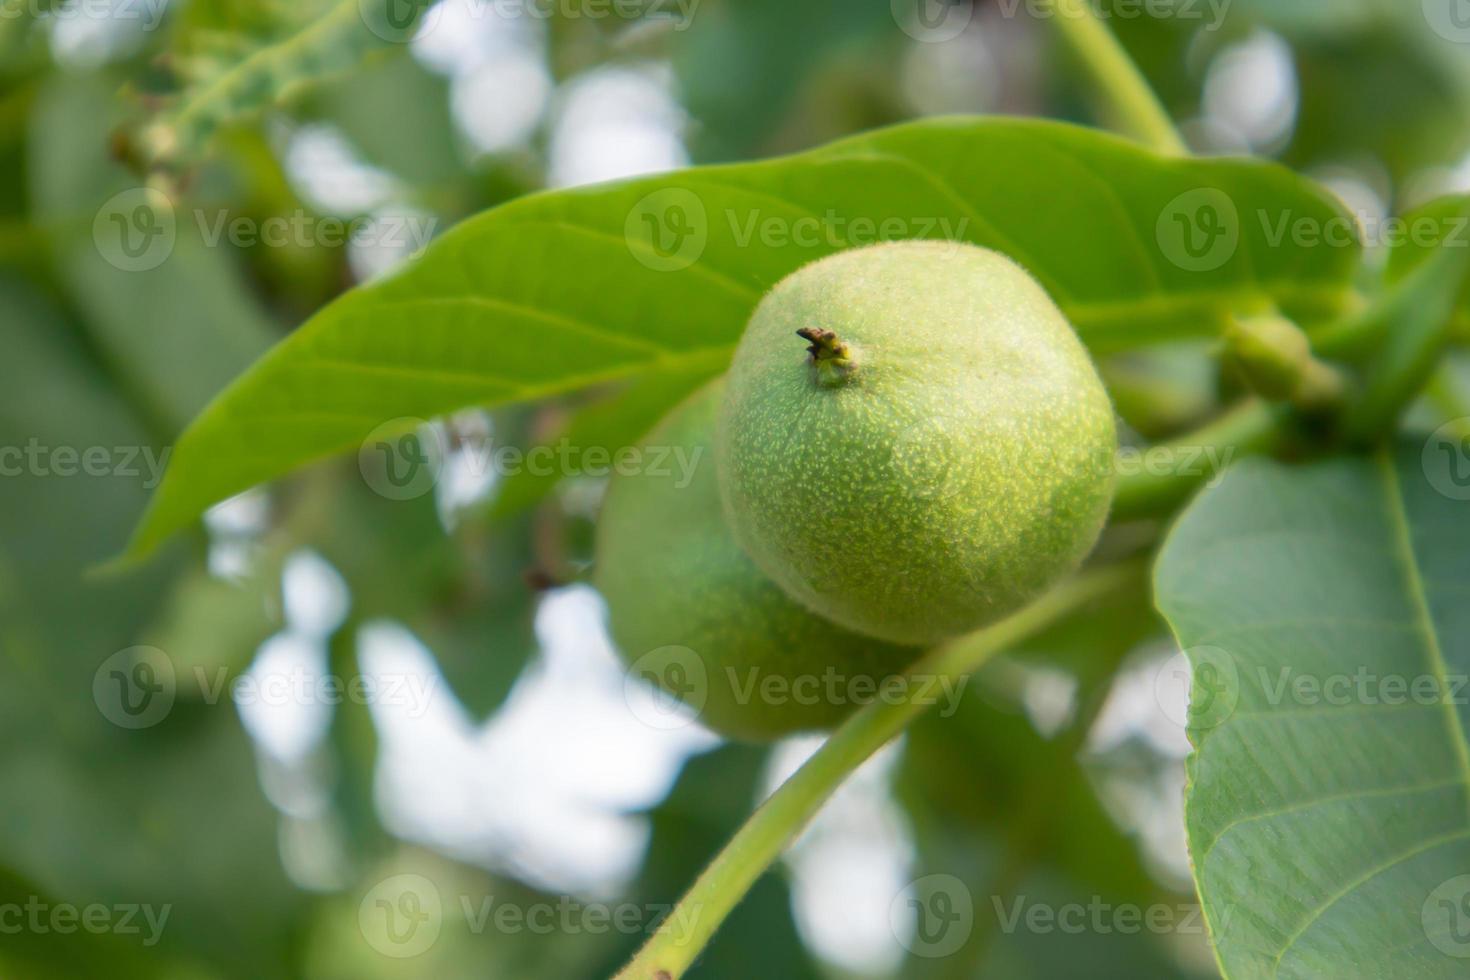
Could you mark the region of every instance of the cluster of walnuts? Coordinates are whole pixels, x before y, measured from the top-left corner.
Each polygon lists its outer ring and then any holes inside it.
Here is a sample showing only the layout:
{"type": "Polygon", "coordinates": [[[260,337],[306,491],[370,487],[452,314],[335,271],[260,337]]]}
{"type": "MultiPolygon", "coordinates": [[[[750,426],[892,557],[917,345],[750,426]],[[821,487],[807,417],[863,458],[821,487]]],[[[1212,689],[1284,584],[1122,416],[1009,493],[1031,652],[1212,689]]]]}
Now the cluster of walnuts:
{"type": "Polygon", "coordinates": [[[707,726],[731,737],[756,740],[833,726],[854,707],[847,697],[763,697],[765,679],[821,678],[876,679],[902,672],[925,647],[984,626],[1015,611],[1076,567],[1094,545],[1111,504],[1116,433],[1111,402],[1087,352],[1051,298],[1021,267],[994,251],[955,242],[914,240],[842,251],[800,268],[775,286],[756,308],[727,373],[676,407],[645,439],[650,446],[681,447],[699,461],[691,482],[647,474],[617,475],[609,487],[598,529],[596,583],[608,603],[612,635],[624,658],[649,674],[691,701],[707,726]],[[698,684],[687,685],[690,656],[703,667],[698,684]]]}

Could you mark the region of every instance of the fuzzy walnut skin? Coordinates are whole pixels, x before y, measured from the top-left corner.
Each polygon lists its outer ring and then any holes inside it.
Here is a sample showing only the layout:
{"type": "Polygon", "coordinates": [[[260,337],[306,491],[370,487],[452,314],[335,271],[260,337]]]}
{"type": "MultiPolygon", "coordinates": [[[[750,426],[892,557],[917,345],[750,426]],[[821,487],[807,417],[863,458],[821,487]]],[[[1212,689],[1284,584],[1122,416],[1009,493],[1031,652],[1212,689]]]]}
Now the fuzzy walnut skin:
{"type": "Polygon", "coordinates": [[[1014,611],[1078,565],[1094,545],[1111,503],[1116,434],[1111,403],[1086,350],[1046,292],[1013,261],[988,249],[948,242],[901,242],[844,251],[805,266],[778,284],[759,304],[735,354],[720,419],[717,446],[721,493],[734,537],[759,567],[800,603],[837,623],[895,643],[927,644],[974,629],[1014,611]]]}
{"type": "MultiPolygon", "coordinates": [[[[595,582],[607,601],[612,635],[624,659],[665,679],[663,666],[640,657],[673,645],[690,649],[701,659],[707,684],[700,719],[725,736],[761,742],[796,732],[831,728],[853,710],[847,684],[855,678],[879,679],[899,672],[915,658],[917,651],[852,634],[817,616],[785,595],[738,548],[724,523],[716,481],[713,439],[723,383],[716,381],[700,390],[663,420],[644,440],[649,447],[683,448],[686,459],[698,459],[692,482],[683,487],[680,468],[671,464],[665,471],[613,476],[598,524],[595,582]],[[761,685],[771,677],[789,683],[806,676],[820,682],[818,687],[772,688],[775,697],[763,698],[761,685]],[[827,699],[826,674],[841,681],[838,700],[827,699]],[[753,672],[757,680],[753,696],[745,697],[753,672]]],[[[873,689],[856,688],[858,698],[870,697],[873,689]]],[[[681,667],[688,688],[688,664],[675,660],[681,667]]]]}

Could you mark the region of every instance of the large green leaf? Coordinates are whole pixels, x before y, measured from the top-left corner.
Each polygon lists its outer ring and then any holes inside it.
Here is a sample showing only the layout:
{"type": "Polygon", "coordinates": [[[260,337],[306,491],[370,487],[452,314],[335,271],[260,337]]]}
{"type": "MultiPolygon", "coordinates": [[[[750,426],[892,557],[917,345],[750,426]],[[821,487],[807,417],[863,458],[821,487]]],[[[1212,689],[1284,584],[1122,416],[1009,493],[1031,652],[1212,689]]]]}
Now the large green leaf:
{"type": "Polygon", "coordinates": [[[1229,311],[1274,303],[1307,324],[1336,312],[1357,259],[1357,246],[1310,245],[1279,230],[1285,222],[1348,223],[1338,203],[1307,180],[1261,162],[1169,160],[1104,134],[1046,122],[948,117],[878,131],[797,156],[760,163],[710,168],[523,198],[461,224],[400,274],[351,293],[326,308],[243,375],[199,418],[177,447],[173,466],[133,544],[143,552],[216,501],[319,457],[351,448],[386,420],[438,414],[468,405],[530,400],[647,372],[724,361],[760,295],[788,272],[827,253],[882,237],[961,237],[1008,252],[1038,276],[1095,350],[1119,349],[1169,337],[1209,334],[1229,311]],[[1204,247],[1192,256],[1182,248],[1181,228],[1204,247]]]}
{"type": "Polygon", "coordinates": [[[1188,510],[1167,543],[1157,568],[1157,599],[1194,664],[1187,823],[1194,870],[1222,967],[1229,978],[1318,977],[1428,978],[1465,976],[1470,924],[1470,779],[1465,682],[1470,665],[1470,500],[1464,454],[1452,459],[1437,443],[1415,440],[1371,458],[1344,458],[1297,470],[1255,461],[1239,465],[1188,510]]]}

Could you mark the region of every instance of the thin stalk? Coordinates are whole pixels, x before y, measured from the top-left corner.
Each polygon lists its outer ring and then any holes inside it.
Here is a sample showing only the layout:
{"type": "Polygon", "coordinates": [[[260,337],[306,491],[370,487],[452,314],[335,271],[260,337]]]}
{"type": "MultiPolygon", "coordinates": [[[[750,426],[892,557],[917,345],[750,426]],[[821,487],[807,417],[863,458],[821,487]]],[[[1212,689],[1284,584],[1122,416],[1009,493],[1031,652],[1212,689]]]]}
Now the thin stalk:
{"type": "Polygon", "coordinates": [[[1140,71],[1109,29],[1099,18],[1089,0],[1057,0],[1055,18],[1061,32],[1073,47],[1105,102],[1115,128],[1164,154],[1175,156],[1187,156],[1190,150],[1140,71]]]}
{"type": "Polygon", "coordinates": [[[1276,412],[1267,402],[1250,397],[1201,428],[1172,440],[1138,451],[1137,466],[1124,466],[1125,457],[1119,456],[1120,475],[1115,493],[1111,521],[1130,520],[1166,512],[1215,475],[1215,465],[1222,469],[1239,456],[1271,451],[1282,437],[1276,412]]]}
{"type": "Polygon", "coordinates": [[[993,657],[1074,611],[1138,577],[1139,567],[1131,563],[1081,573],[1001,622],[936,648],[907,671],[906,699],[898,702],[878,701],[866,705],[840,726],[805,764],[761,805],[698,879],[664,923],[615,980],[674,980],[683,976],[736,905],[852,771],[905,728],[933,702],[932,693],[940,679],[968,675],[993,657]]]}

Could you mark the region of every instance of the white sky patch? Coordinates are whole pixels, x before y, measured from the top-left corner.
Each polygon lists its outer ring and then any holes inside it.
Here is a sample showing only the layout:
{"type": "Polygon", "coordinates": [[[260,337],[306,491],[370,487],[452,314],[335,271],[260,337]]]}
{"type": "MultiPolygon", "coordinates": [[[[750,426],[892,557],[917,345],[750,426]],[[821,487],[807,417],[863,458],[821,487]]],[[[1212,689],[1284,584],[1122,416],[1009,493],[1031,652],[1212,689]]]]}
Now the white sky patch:
{"type": "MultiPolygon", "coordinates": [[[[790,873],[794,917],[805,943],[819,956],[842,969],[861,974],[888,974],[900,965],[904,951],[891,925],[890,910],[894,897],[904,891],[916,855],[910,829],[891,793],[893,775],[902,754],[901,740],[880,750],[847,779],[789,851],[784,861],[790,873]]],[[[765,780],[767,794],[788,777],[825,741],[820,735],[782,741],[772,754],[765,780]]]]}
{"type": "Polygon", "coordinates": [[[968,113],[994,111],[1000,101],[1001,69],[976,18],[970,22],[967,30],[949,40],[930,42],[915,41],[908,46],[902,62],[900,82],[904,95],[920,114],[968,113]]]}
{"type": "Polygon", "coordinates": [[[1385,243],[1384,224],[1389,215],[1385,196],[1390,186],[1389,176],[1378,167],[1374,173],[1361,168],[1338,165],[1318,169],[1309,175],[1330,189],[1342,202],[1357,223],[1365,245],[1370,249],[1376,249],[1385,243]]]}
{"type": "Polygon", "coordinates": [[[438,218],[426,211],[403,205],[388,205],[376,209],[356,226],[354,233],[347,243],[349,265],[357,281],[364,282],[386,275],[420,253],[426,247],[438,228],[438,218]]]}
{"type": "Polygon", "coordinates": [[[304,548],[290,555],[284,565],[282,588],[286,619],[289,629],[311,637],[326,639],[343,623],[350,608],[350,595],[346,583],[336,569],[316,552],[304,548]]]}
{"type": "Polygon", "coordinates": [[[544,51],[546,43],[545,21],[527,16],[502,17],[500,9],[514,9],[486,0],[443,0],[433,8],[432,21],[426,19],[425,27],[411,43],[411,51],[418,61],[436,72],[448,76],[465,73],[516,50],[544,51]]]}
{"type": "Polygon", "coordinates": [[[341,132],[334,127],[323,124],[310,124],[296,129],[288,135],[283,157],[285,170],[295,189],[310,206],[321,212],[338,215],[355,215],[370,212],[389,203],[399,192],[395,179],[389,174],[364,162],[341,132]]]}
{"type": "Polygon", "coordinates": [[[303,817],[287,815],[282,819],[279,830],[279,846],[283,865],[294,883],[304,889],[323,892],[339,890],[351,882],[351,868],[341,835],[329,817],[322,815],[303,817]]]}
{"type": "Polygon", "coordinates": [[[55,10],[42,15],[43,19],[51,24],[51,44],[53,56],[59,65],[69,69],[89,70],[132,53],[144,43],[147,33],[158,29],[168,6],[168,0],[68,0],[55,10]]]}
{"type": "Polygon", "coordinates": [[[281,586],[286,627],[263,642],[249,667],[231,686],[230,692],[245,728],[268,758],[262,761],[262,781],[274,801],[286,812],[304,816],[310,810],[311,782],[322,774],[312,772],[312,757],[327,736],[336,702],[348,695],[330,682],[326,642],[345,620],[351,605],[350,591],[340,574],[316,552],[304,548],[288,556],[283,566],[281,586]]]}
{"type": "Polygon", "coordinates": [[[1022,705],[1034,728],[1045,738],[1052,738],[1070,721],[1075,710],[1078,685],[1074,676],[1064,670],[1028,665],[1022,695],[1022,705]]]}
{"type": "Polygon", "coordinates": [[[1178,720],[1186,717],[1187,697],[1184,684],[1160,683],[1159,672],[1179,653],[1175,647],[1160,645],[1149,649],[1145,655],[1130,658],[1115,677],[1106,701],[1088,737],[1087,752],[1106,752],[1123,744],[1131,738],[1140,737],[1161,754],[1182,759],[1191,749],[1183,726],[1178,720]]]}
{"type": "Polygon", "coordinates": [[[286,764],[298,763],[321,742],[330,725],[333,705],[320,693],[327,668],[326,652],[322,639],[289,630],[272,637],[263,643],[249,669],[233,683],[231,692],[245,728],[261,748],[286,764]]]}
{"type": "Polygon", "coordinates": [[[550,186],[572,186],[670,170],[688,165],[689,159],[681,135],[687,121],[672,91],[672,80],[667,66],[650,64],[636,67],[613,66],[594,69],[568,82],[559,96],[551,140],[548,182],[550,186]]]}
{"type": "Polygon", "coordinates": [[[1137,839],[1149,870],[1177,890],[1188,891],[1191,886],[1190,866],[1185,835],[1184,798],[1185,773],[1182,760],[1174,760],[1140,773],[1137,767],[1127,765],[1112,769],[1104,762],[1089,764],[1088,770],[1099,799],[1117,824],[1137,839]]]}
{"type": "Polygon", "coordinates": [[[494,428],[492,416],[481,410],[469,410],[452,415],[444,424],[447,443],[450,447],[436,485],[436,502],[445,527],[454,527],[460,512],[487,501],[501,478],[495,461],[494,428]]]}
{"type": "MultiPolygon", "coordinates": [[[[542,887],[579,894],[612,894],[636,873],[648,841],[647,819],[629,814],[663,800],[687,757],[717,744],[715,737],[693,725],[666,732],[638,721],[624,696],[625,673],[603,631],[601,601],[589,587],[573,587],[547,595],[536,618],[543,654],[520,676],[506,703],[483,729],[476,729],[442,683],[423,716],[412,719],[392,705],[373,706],[382,741],[377,795],[389,826],[402,836],[522,877],[542,887]]],[[[438,672],[429,653],[403,628],[383,623],[363,632],[363,669],[373,672],[438,672]]]]}
{"type": "Polygon", "coordinates": [[[540,51],[513,47],[498,58],[455,76],[451,84],[451,107],[454,119],[476,150],[485,153],[500,153],[526,145],[543,118],[551,96],[553,82],[540,51]]]}
{"type": "Polygon", "coordinates": [[[270,508],[269,497],[265,491],[257,488],[239,494],[209,508],[204,515],[204,522],[209,537],[208,568],[211,575],[222,579],[239,581],[249,574],[260,538],[268,525],[270,508]]]}
{"type": "Polygon", "coordinates": [[[1427,203],[1441,196],[1470,192],[1470,154],[1452,166],[1440,166],[1427,168],[1416,173],[1406,180],[1401,193],[1402,202],[1401,211],[1407,211],[1427,203]]]}
{"type": "Polygon", "coordinates": [[[1136,836],[1151,868],[1180,888],[1187,888],[1190,881],[1183,812],[1184,757],[1191,751],[1182,721],[1187,715],[1188,679],[1172,676],[1184,663],[1176,647],[1162,643],[1130,658],[1115,677],[1107,699],[1089,735],[1082,760],[1105,807],[1121,827],[1136,836]],[[1154,765],[1141,766],[1127,758],[1129,752],[1141,749],[1153,757],[1154,765]],[[1110,767],[1108,757],[1121,754],[1125,764],[1110,767]]]}
{"type": "Polygon", "coordinates": [[[490,154],[501,153],[526,146],[545,116],[554,86],[546,61],[546,33],[543,20],[526,16],[501,17],[501,6],[486,0],[445,0],[435,9],[433,27],[416,38],[412,46],[414,56],[424,65],[450,79],[450,106],[455,123],[475,151],[490,154]]]}
{"type": "Polygon", "coordinates": [[[287,764],[268,753],[259,753],[258,758],[258,773],[262,788],[269,800],[287,816],[304,819],[322,816],[328,813],[330,805],[329,782],[329,758],[321,753],[313,753],[294,763],[287,764]]]}
{"type": "Polygon", "coordinates": [[[1257,30],[1245,40],[1223,50],[1211,63],[1205,79],[1203,102],[1206,128],[1222,127],[1237,134],[1257,151],[1269,151],[1284,145],[1294,125],[1299,105],[1299,89],[1290,45],[1282,38],[1271,31],[1257,30]]]}

